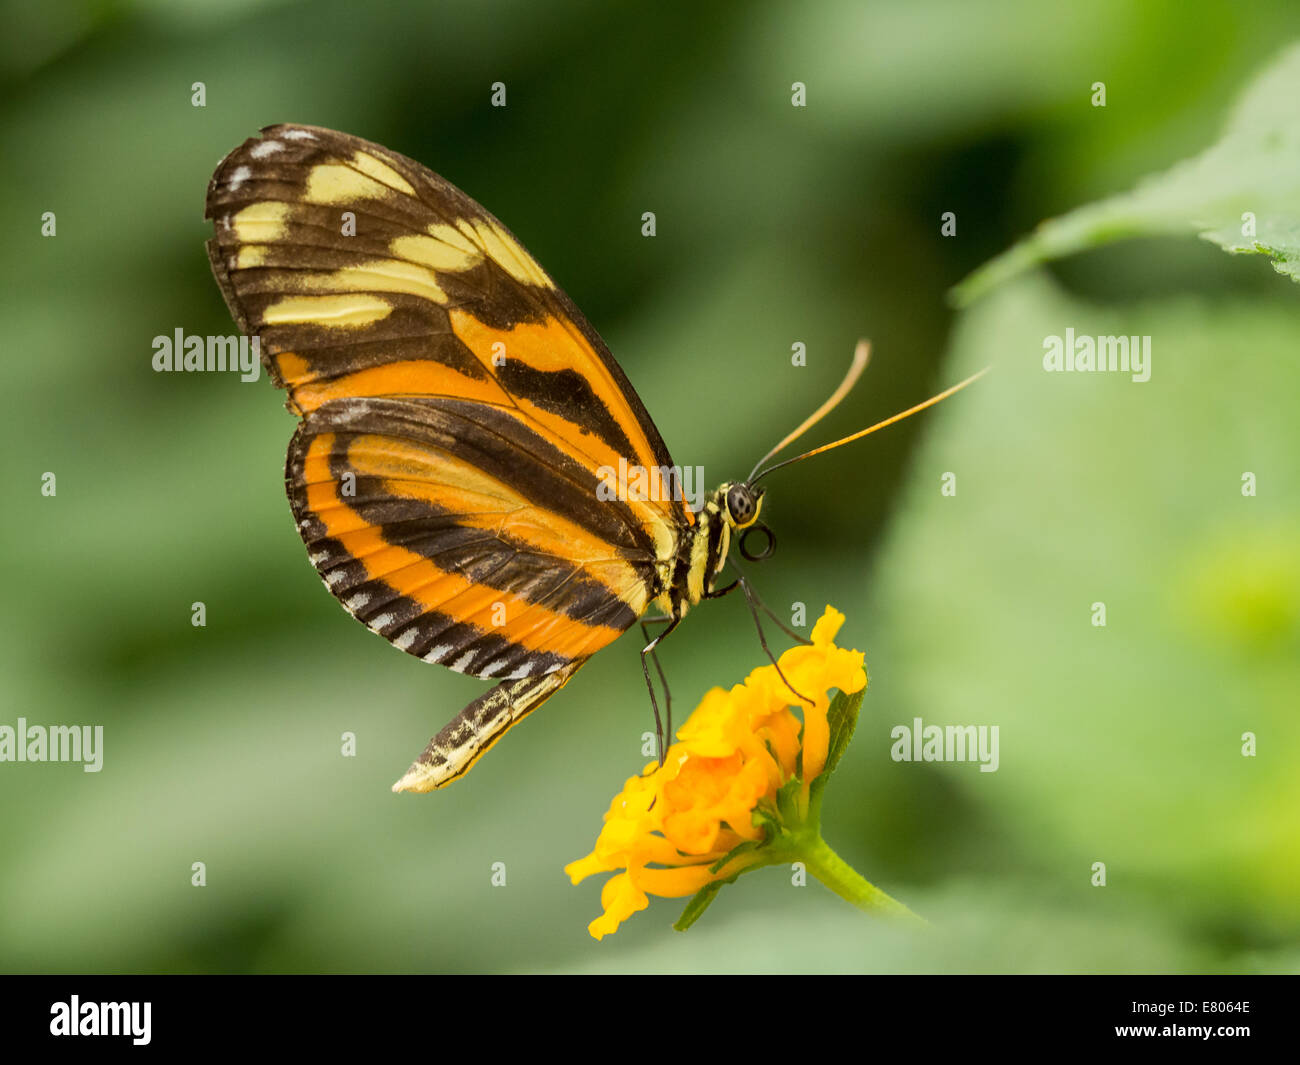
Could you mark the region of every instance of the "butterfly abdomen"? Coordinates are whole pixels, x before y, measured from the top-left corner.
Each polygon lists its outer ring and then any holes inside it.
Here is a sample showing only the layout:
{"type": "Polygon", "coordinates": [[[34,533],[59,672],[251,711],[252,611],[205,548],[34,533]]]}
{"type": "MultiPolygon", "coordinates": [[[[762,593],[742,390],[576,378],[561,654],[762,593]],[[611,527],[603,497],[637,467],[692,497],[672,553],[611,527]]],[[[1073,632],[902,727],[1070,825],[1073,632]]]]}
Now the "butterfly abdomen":
{"type": "Polygon", "coordinates": [[[431,740],[428,746],[403,777],[391,787],[393,791],[427,792],[444,786],[464,775],[474,764],[506,731],[562,687],[583,662],[578,661],[557,672],[500,684],[472,702],[431,740]]]}

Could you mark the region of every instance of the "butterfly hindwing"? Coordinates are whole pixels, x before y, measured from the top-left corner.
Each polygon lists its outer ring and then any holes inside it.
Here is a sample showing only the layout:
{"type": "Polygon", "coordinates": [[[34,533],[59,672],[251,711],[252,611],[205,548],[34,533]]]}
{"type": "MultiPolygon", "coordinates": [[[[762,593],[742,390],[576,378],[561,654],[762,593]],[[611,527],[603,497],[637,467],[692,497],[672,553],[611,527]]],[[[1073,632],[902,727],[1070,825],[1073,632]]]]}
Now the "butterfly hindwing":
{"type": "Polygon", "coordinates": [[[441,398],[385,397],[335,401],[307,415],[290,448],[287,481],[300,531],[329,588],[353,615],[409,653],[479,677],[517,677],[555,670],[604,646],[632,624],[644,609],[653,568],[649,541],[639,540],[629,515],[596,500],[594,482],[555,449],[494,408],[441,398]]]}

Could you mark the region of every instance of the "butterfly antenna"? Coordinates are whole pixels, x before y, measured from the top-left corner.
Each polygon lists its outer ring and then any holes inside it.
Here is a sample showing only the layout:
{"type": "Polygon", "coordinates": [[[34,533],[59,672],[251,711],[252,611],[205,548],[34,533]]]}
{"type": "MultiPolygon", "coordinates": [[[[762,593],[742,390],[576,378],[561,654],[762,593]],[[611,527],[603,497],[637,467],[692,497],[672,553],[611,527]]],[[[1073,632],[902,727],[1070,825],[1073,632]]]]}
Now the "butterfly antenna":
{"type": "MultiPolygon", "coordinates": [[[[752,485],[775,470],[855,441],[906,418],[936,404],[968,386],[990,371],[988,366],[957,384],[930,398],[910,408],[839,440],[818,447],[793,458],[779,462],[755,474],[751,474],[748,483],[752,485]]],[[[836,402],[857,377],[852,368],[845,381],[832,397],[832,401],[836,402]]],[[[821,417],[834,403],[829,401],[807,424],[821,417]]],[[[805,424],[793,436],[803,431],[805,424]]],[[[787,442],[783,441],[773,453],[787,442]]]]}
{"type": "Polygon", "coordinates": [[[843,381],[826,401],[810,416],[769,451],[755,466],[747,483],[753,483],[757,471],[770,459],[795,440],[836,407],[854,386],[869,362],[871,348],[869,340],[860,339],[856,346],[851,366],[843,381]]]}

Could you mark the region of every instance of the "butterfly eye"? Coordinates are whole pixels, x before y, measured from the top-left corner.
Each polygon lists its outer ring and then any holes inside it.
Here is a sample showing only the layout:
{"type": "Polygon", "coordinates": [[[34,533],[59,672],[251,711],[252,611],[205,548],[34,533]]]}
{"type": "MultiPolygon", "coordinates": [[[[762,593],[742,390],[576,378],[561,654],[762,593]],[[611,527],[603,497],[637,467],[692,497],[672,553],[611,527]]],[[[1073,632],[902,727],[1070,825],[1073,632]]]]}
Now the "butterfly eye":
{"type": "Polygon", "coordinates": [[[756,516],[756,510],[755,501],[749,489],[743,485],[735,485],[728,492],[726,500],[728,514],[734,525],[742,528],[750,524],[756,516]]]}

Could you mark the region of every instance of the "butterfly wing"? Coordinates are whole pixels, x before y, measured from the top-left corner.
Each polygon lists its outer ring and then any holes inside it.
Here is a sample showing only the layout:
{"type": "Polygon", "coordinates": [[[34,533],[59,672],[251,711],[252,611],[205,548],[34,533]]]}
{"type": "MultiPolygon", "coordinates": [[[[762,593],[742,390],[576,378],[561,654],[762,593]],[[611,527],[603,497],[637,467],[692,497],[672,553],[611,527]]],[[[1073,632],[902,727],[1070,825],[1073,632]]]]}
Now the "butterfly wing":
{"type": "Polygon", "coordinates": [[[314,127],[273,125],[222,161],[209,186],[206,214],[216,222],[208,257],[239,327],[259,341],[263,362],[302,420],[289,448],[285,482],[300,534],[327,587],[355,617],[404,651],[473,675],[506,681],[469,708],[430,745],[471,721],[473,736],[444,759],[438,776],[453,779],[510,724],[555,691],[587,657],[629,628],[659,590],[692,517],[680,500],[643,498],[622,477],[629,468],[672,467],[667,450],[637,395],[595,331],[505,227],[462,192],[419,164],[369,141],[314,127]]]}

